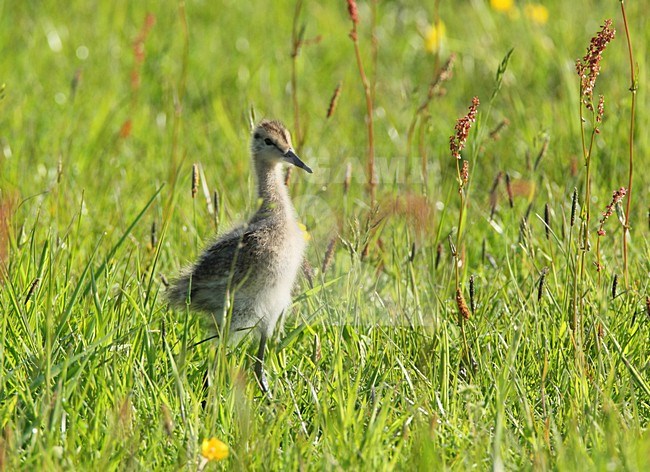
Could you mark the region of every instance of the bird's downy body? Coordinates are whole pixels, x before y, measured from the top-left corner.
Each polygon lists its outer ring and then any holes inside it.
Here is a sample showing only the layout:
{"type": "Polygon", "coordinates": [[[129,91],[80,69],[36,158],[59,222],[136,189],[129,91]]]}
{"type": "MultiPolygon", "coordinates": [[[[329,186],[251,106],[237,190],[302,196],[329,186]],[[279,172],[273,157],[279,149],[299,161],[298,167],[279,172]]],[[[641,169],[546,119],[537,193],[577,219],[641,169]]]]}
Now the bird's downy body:
{"type": "Polygon", "coordinates": [[[278,320],[291,304],[291,292],[301,265],[306,244],[304,235],[296,219],[296,215],[283,179],[282,164],[287,162],[312,172],[294,153],[289,134],[280,122],[264,120],[256,127],[253,134],[251,148],[257,180],[260,207],[247,223],[232,230],[220,237],[203,252],[195,264],[184,271],[172,284],[168,293],[168,299],[173,306],[182,308],[188,305],[190,309],[207,313],[208,324],[223,329],[228,314],[232,313],[229,323],[230,335],[256,330],[260,336],[260,345],[257,357],[256,374],[263,390],[268,390],[262,364],[266,340],[273,332],[278,320]]]}

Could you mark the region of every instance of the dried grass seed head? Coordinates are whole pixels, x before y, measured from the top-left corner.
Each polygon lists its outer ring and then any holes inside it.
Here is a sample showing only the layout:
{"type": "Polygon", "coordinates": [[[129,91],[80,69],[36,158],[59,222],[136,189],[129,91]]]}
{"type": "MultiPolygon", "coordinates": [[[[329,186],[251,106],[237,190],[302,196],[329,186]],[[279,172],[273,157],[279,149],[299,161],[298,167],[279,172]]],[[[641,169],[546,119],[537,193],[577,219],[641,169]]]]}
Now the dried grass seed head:
{"type": "Polygon", "coordinates": [[[607,19],[598,33],[591,39],[590,44],[584,57],[576,61],[576,70],[581,80],[581,89],[583,97],[583,101],[588,108],[592,109],[593,93],[596,80],[600,72],[602,56],[603,52],[610,41],[614,39],[616,32],[612,25],[612,19],[607,19]]]}
{"type": "Polygon", "coordinates": [[[356,2],[355,0],[347,0],[348,11],[350,18],[355,25],[359,23],[358,11],[357,7],[356,2]]]}
{"type": "Polygon", "coordinates": [[[608,218],[613,214],[614,209],[616,205],[620,203],[627,193],[627,189],[623,187],[613,192],[611,203],[607,205],[605,212],[602,213],[602,217],[600,221],[600,225],[597,233],[600,236],[604,236],[605,232],[603,227],[608,218]]]}
{"type": "Polygon", "coordinates": [[[466,321],[470,319],[471,314],[461,289],[459,287],[456,291],[456,303],[458,308],[459,316],[459,321],[466,321]]]}
{"type": "Polygon", "coordinates": [[[456,133],[450,136],[450,149],[453,157],[460,159],[462,150],[464,149],[472,123],[476,122],[477,109],[480,103],[478,97],[473,97],[472,104],[469,108],[468,113],[464,116],[457,120],[455,127],[456,133]]]}

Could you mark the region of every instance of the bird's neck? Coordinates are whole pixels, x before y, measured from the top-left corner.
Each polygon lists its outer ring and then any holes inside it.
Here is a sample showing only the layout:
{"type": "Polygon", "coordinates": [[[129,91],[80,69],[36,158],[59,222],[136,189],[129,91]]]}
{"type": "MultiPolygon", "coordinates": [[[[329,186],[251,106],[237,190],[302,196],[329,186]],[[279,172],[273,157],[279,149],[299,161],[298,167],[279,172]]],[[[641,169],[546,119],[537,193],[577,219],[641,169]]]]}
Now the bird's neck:
{"type": "Polygon", "coordinates": [[[281,214],[292,215],[293,209],[284,180],[281,164],[275,163],[255,162],[258,188],[258,196],[261,200],[261,206],[258,213],[273,214],[281,214]]]}

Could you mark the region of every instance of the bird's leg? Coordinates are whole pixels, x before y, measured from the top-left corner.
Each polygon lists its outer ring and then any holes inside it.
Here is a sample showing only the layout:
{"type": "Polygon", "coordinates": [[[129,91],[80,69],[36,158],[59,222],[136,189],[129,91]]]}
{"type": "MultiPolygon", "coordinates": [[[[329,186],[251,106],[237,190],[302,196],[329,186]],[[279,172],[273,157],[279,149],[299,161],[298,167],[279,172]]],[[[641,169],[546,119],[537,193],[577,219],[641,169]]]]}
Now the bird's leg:
{"type": "Polygon", "coordinates": [[[201,393],[203,398],[201,402],[202,409],[204,410],[206,409],[207,401],[207,397],[209,389],[210,384],[209,379],[209,366],[206,366],[206,369],[204,373],[202,389],[201,393]]]}
{"type": "Polygon", "coordinates": [[[254,372],[256,376],[259,385],[261,389],[264,394],[269,395],[269,388],[263,366],[267,336],[265,333],[262,333],[260,337],[260,341],[255,364],[254,368],[254,372]]]}

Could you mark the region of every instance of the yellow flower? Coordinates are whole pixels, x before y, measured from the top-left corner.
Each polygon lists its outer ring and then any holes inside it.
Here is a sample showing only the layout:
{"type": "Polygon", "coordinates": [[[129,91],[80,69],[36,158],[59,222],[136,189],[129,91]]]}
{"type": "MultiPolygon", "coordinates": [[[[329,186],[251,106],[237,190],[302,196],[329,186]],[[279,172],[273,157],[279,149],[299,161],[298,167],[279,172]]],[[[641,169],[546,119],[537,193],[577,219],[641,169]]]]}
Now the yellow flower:
{"type": "Polygon", "coordinates": [[[429,52],[434,53],[438,51],[441,45],[445,38],[446,34],[446,29],[445,25],[442,21],[438,21],[436,24],[431,25],[428,30],[424,39],[425,45],[425,49],[429,52]]]}
{"type": "Polygon", "coordinates": [[[311,236],[307,229],[305,225],[301,223],[298,223],[298,226],[301,231],[302,231],[304,240],[306,241],[310,241],[311,240],[311,236]]]}
{"type": "Polygon", "coordinates": [[[509,12],[514,9],[514,0],[490,0],[490,5],[494,10],[502,12],[509,12]]]}
{"type": "Polygon", "coordinates": [[[202,456],[209,460],[221,460],[227,458],[229,454],[229,450],[227,445],[223,442],[218,439],[213,437],[213,438],[203,440],[201,448],[201,452],[202,456]]]}
{"type": "Polygon", "coordinates": [[[529,4],[525,6],[524,12],[526,16],[534,22],[538,24],[542,25],[547,23],[549,17],[549,13],[547,8],[540,4],[529,4]]]}

